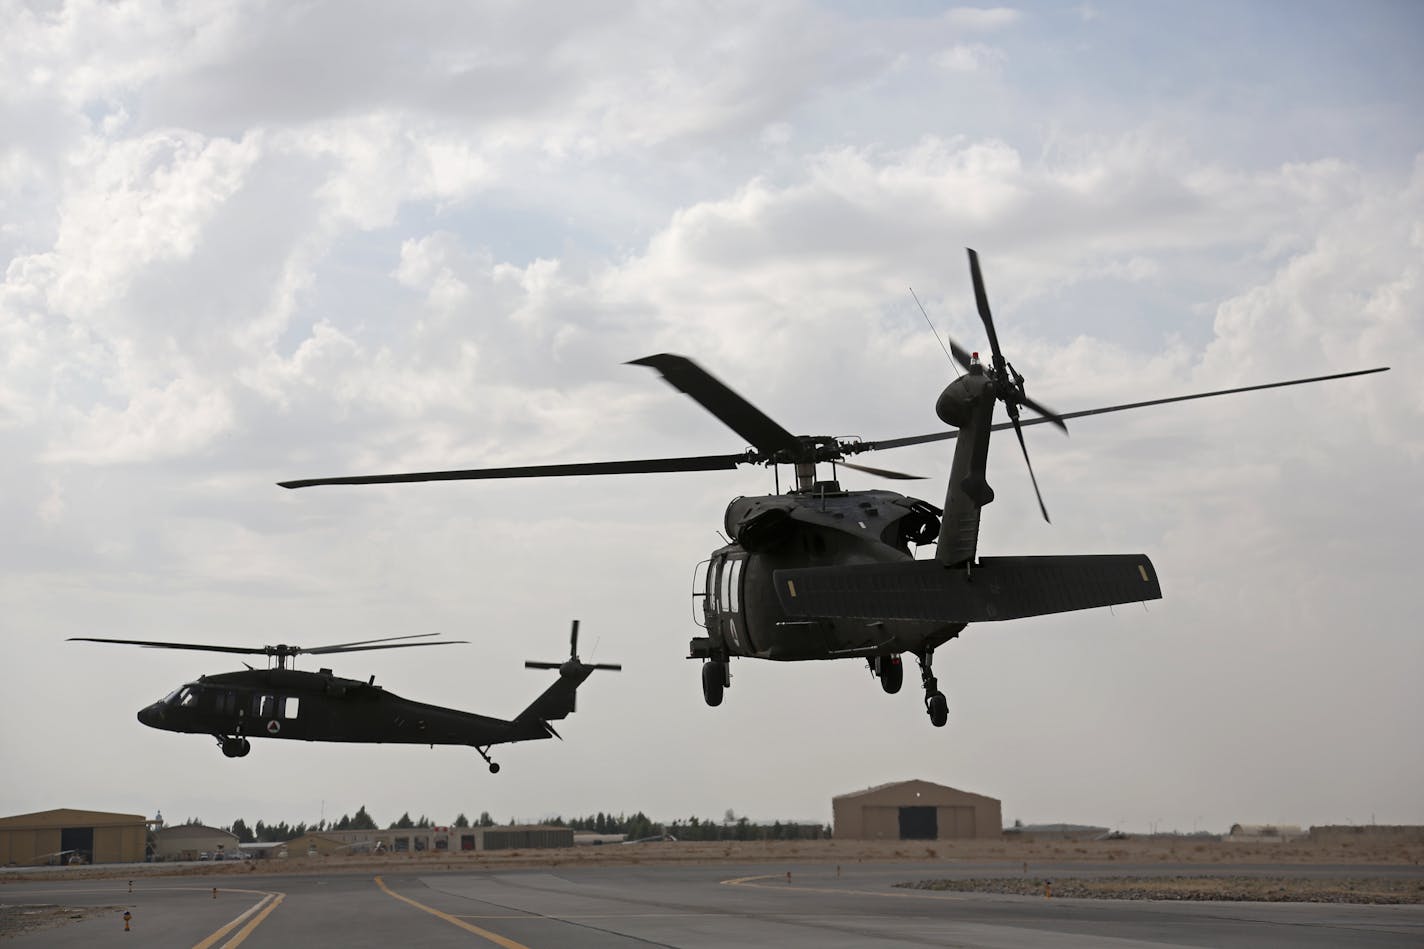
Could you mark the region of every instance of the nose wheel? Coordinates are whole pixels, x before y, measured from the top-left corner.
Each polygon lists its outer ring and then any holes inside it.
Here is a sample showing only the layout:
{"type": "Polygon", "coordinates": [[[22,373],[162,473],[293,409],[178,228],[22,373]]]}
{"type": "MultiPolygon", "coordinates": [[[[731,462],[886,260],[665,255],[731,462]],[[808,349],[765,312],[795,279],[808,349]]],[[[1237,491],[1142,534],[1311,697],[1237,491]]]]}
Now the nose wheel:
{"type": "Polygon", "coordinates": [[[729,663],[721,660],[709,659],[703,663],[701,670],[702,687],[705,703],[712,708],[718,706],[723,702],[724,692],[730,681],[729,663]]]}
{"type": "Polygon", "coordinates": [[[938,689],[937,680],[932,671],[933,649],[926,649],[919,659],[922,682],[925,692],[925,703],[926,711],[934,727],[943,727],[948,721],[948,704],[945,695],[938,689]]]}

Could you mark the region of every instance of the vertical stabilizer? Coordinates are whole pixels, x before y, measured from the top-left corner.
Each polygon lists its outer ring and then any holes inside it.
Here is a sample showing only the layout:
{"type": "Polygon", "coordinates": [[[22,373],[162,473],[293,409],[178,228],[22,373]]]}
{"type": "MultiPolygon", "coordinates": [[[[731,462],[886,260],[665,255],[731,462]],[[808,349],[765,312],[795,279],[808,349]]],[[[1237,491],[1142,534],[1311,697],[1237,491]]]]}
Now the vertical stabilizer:
{"type": "Polygon", "coordinates": [[[518,723],[539,722],[545,723],[564,719],[575,711],[576,689],[596,670],[620,671],[622,665],[607,663],[585,663],[579,660],[577,653],[579,621],[574,619],[571,626],[570,643],[570,658],[562,663],[528,661],[525,668],[546,669],[557,669],[560,677],[513,720],[518,723]]]}
{"type": "Polygon", "coordinates": [[[986,465],[995,399],[994,387],[976,362],[968,373],[946,387],[936,405],[937,413],[943,421],[959,428],[947,490],[936,558],[943,566],[950,567],[972,562],[976,554],[981,508],[994,499],[994,493],[986,479],[986,465]]]}

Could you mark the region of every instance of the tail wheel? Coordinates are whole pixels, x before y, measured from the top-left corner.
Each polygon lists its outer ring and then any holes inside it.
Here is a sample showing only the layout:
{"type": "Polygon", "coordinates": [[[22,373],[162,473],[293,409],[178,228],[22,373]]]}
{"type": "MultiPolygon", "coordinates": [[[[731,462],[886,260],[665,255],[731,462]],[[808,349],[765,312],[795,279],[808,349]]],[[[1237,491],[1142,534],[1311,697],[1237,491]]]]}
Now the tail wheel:
{"type": "Polygon", "coordinates": [[[707,705],[711,707],[719,706],[723,700],[726,674],[725,663],[715,660],[710,660],[703,663],[701,671],[703,695],[707,705]]]}

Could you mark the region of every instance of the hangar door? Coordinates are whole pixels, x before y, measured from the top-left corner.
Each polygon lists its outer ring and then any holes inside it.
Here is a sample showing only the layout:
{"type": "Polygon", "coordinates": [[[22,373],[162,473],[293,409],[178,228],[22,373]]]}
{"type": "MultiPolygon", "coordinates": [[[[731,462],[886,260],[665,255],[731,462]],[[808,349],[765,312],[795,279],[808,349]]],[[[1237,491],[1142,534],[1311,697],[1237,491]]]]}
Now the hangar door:
{"type": "Polygon", "coordinates": [[[938,838],[938,829],[937,808],[930,806],[905,806],[899,808],[899,838],[903,840],[933,840],[938,838]]]}
{"type": "Polygon", "coordinates": [[[938,809],[938,821],[944,838],[972,838],[976,836],[975,808],[971,806],[943,806],[938,809]]]}

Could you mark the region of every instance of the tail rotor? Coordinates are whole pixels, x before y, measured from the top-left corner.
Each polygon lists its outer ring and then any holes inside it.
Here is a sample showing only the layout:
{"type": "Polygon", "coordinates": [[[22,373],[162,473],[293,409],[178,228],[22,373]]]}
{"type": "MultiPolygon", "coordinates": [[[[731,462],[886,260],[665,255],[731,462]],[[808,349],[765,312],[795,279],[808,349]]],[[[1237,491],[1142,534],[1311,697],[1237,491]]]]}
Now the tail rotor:
{"type": "MultiPolygon", "coordinates": [[[[1066,432],[1066,424],[1060,415],[1027,396],[1024,390],[1024,378],[1006,359],[1001,350],[989,305],[976,251],[970,248],[968,255],[977,308],[989,339],[992,355],[992,376],[995,397],[1004,404],[1021,449],[1042,514],[1046,522],[1050,521],[1032,466],[1020,422],[1020,407],[1027,407],[1066,432]]],[[[956,357],[963,351],[955,345],[956,357]]]]}
{"type": "Polygon", "coordinates": [[[571,624],[570,643],[570,654],[569,659],[562,662],[532,661],[526,661],[525,667],[533,669],[556,669],[562,672],[566,670],[571,671],[583,670],[592,671],[598,670],[613,671],[621,671],[621,664],[603,663],[585,663],[580,660],[577,653],[580,620],[574,619],[571,624]]]}

